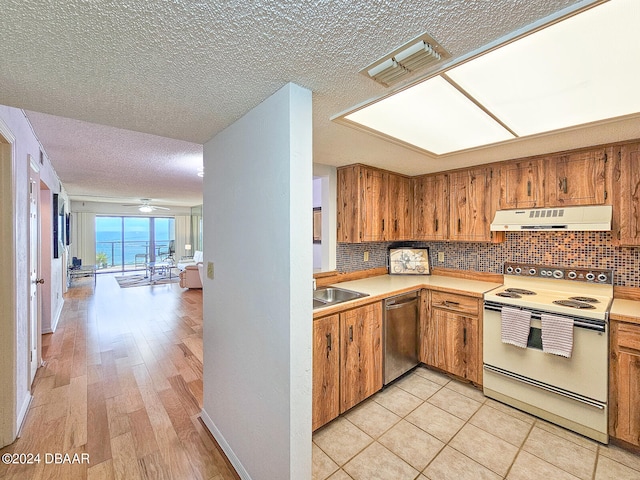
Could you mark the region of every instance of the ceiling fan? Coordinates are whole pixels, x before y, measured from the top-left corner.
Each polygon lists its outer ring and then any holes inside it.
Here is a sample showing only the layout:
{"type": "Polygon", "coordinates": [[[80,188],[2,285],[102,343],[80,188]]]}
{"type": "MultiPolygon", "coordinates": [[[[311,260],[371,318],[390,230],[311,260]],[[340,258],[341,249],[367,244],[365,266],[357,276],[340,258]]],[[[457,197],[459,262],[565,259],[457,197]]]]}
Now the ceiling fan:
{"type": "Polygon", "coordinates": [[[152,205],[150,203],[152,199],[140,199],[141,204],[123,204],[123,206],[128,207],[138,207],[138,210],[143,213],[150,213],[157,210],[170,210],[170,208],[152,205]]]}

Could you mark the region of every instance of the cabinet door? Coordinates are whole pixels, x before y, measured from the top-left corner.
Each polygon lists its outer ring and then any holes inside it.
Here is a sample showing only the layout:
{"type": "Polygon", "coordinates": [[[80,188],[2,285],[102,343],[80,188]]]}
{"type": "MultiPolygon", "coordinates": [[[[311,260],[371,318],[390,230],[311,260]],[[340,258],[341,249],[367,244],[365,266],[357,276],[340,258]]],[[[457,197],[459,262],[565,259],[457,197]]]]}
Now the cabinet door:
{"type": "Polygon", "coordinates": [[[611,328],[610,395],[609,431],[611,436],[640,447],[640,404],[638,400],[640,396],[640,326],[622,322],[612,321],[611,328]]]}
{"type": "Polygon", "coordinates": [[[339,338],[339,314],[319,319],[313,321],[313,367],[312,374],[313,380],[312,403],[312,429],[315,430],[335,418],[339,415],[339,349],[340,345],[339,338]]]}
{"type": "Polygon", "coordinates": [[[400,175],[388,174],[388,188],[387,192],[388,202],[388,212],[389,224],[385,230],[385,239],[389,241],[410,239],[412,231],[412,219],[413,197],[411,179],[400,175]]]}
{"type": "Polygon", "coordinates": [[[604,204],[606,199],[605,184],[605,149],[597,149],[597,150],[550,157],[547,160],[546,179],[547,206],[552,207],[579,205],[595,205],[604,204]]]}
{"type": "Polygon", "coordinates": [[[340,412],[344,412],[381,389],[383,384],[382,365],[382,311],[381,303],[376,303],[348,311],[340,315],[341,354],[340,385],[340,412]]]}
{"type": "Polygon", "coordinates": [[[619,197],[618,201],[620,220],[620,243],[623,245],[640,245],[640,144],[622,145],[621,150],[619,197]]]}
{"type": "Polygon", "coordinates": [[[361,235],[359,218],[360,204],[360,166],[348,166],[337,170],[337,242],[357,243],[361,241],[361,235]]]}
{"type": "Polygon", "coordinates": [[[539,160],[530,161],[511,163],[503,165],[500,169],[500,196],[499,203],[501,209],[531,208],[544,206],[543,179],[543,162],[539,160]]]}
{"type": "Polygon", "coordinates": [[[492,241],[490,229],[492,210],[492,205],[490,169],[486,168],[479,168],[450,173],[450,204],[449,239],[456,241],[492,241]]]}
{"type": "Polygon", "coordinates": [[[447,240],[448,204],[448,175],[441,174],[439,175],[423,176],[419,177],[414,180],[413,224],[413,239],[418,240],[447,240]]]}
{"type": "Polygon", "coordinates": [[[477,383],[478,379],[478,338],[477,319],[472,318],[435,308],[431,312],[431,321],[437,333],[436,353],[435,366],[450,373],[477,383]]]}
{"type": "Polygon", "coordinates": [[[388,222],[386,222],[387,210],[387,192],[388,174],[379,170],[366,168],[362,168],[361,197],[360,202],[362,206],[360,213],[360,222],[362,226],[362,232],[361,241],[365,242],[374,241],[383,241],[385,238],[385,229],[389,227],[388,222]]]}

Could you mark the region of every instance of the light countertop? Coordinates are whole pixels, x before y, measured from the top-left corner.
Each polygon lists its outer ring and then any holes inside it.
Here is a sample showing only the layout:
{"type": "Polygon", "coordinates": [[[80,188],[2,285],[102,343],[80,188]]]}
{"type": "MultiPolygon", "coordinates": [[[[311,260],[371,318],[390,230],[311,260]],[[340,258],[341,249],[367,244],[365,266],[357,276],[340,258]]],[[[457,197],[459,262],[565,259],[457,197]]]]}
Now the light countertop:
{"type": "Polygon", "coordinates": [[[314,318],[316,318],[383,299],[395,295],[423,288],[480,297],[486,292],[500,286],[500,283],[481,281],[448,276],[434,275],[381,275],[362,279],[343,282],[332,285],[338,287],[367,294],[370,296],[314,310],[314,318]]]}
{"type": "Polygon", "coordinates": [[[612,305],[610,312],[610,319],[630,322],[640,324],[640,301],[623,299],[614,299],[612,305]]]}

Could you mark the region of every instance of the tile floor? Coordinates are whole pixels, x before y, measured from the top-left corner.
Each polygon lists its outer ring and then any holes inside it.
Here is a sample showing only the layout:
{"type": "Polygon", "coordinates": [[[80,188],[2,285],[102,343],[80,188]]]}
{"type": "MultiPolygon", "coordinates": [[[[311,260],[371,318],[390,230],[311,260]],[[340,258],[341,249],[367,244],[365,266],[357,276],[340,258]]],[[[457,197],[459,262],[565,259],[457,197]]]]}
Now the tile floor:
{"type": "Polygon", "coordinates": [[[505,479],[520,480],[531,479],[562,480],[566,479],[605,480],[640,480],[640,457],[617,447],[603,445],[485,397],[481,391],[436,372],[421,367],[316,432],[313,437],[313,480],[424,480],[505,479]]]}

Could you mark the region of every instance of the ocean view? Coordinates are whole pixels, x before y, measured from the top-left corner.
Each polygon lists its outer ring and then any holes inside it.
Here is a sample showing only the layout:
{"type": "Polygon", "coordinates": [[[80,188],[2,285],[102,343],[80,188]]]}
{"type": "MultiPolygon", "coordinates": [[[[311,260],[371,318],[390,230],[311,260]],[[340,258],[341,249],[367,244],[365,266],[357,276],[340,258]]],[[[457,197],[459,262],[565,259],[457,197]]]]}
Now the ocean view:
{"type": "Polygon", "coordinates": [[[96,217],[96,264],[109,267],[123,265],[123,252],[125,265],[143,265],[149,254],[150,243],[151,221],[154,223],[153,228],[155,232],[155,252],[158,256],[158,250],[166,252],[170,240],[174,238],[174,218],[120,217],[96,217]]]}

